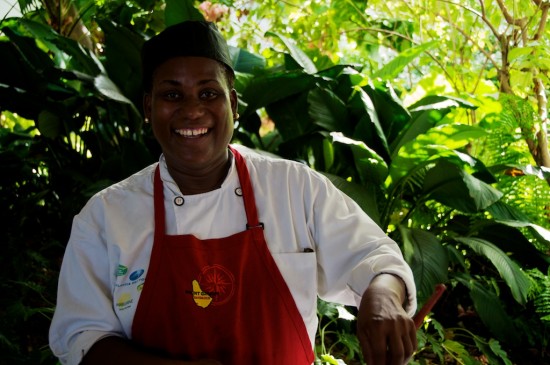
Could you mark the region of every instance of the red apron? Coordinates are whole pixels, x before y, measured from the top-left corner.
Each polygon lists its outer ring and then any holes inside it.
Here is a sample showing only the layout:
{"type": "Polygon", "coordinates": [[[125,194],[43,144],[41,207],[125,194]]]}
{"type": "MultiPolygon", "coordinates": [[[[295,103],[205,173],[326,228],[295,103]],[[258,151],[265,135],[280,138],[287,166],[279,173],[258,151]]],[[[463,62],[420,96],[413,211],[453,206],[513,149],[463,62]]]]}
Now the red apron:
{"type": "Polygon", "coordinates": [[[135,314],[132,330],[133,340],[143,346],[166,356],[186,360],[197,360],[203,358],[215,359],[226,365],[278,364],[309,365],[315,360],[305,325],[292,296],[268,249],[263,233],[263,224],[259,223],[253,191],[245,161],[239,153],[232,149],[242,190],[248,224],[244,231],[225,238],[200,240],[191,235],[166,235],[163,187],[158,166],[155,172],[154,185],[155,233],[148,273],[135,314]]]}

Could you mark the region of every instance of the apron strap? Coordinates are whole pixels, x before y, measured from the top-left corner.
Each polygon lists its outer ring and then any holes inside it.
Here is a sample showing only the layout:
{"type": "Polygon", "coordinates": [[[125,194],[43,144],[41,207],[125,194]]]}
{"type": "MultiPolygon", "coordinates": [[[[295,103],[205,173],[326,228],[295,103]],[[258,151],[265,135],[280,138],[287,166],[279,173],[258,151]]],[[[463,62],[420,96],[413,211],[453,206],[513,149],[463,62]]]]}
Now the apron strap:
{"type": "Polygon", "coordinates": [[[264,228],[264,224],[258,220],[258,216],[254,194],[247,166],[245,160],[239,152],[231,146],[229,146],[230,151],[233,153],[240,182],[243,193],[243,198],[247,219],[246,229],[259,228],[264,228]]]}
{"type": "Polygon", "coordinates": [[[155,168],[154,183],[154,207],[155,229],[155,239],[164,237],[166,227],[165,224],[165,214],[163,184],[160,175],[160,164],[155,168]]]}

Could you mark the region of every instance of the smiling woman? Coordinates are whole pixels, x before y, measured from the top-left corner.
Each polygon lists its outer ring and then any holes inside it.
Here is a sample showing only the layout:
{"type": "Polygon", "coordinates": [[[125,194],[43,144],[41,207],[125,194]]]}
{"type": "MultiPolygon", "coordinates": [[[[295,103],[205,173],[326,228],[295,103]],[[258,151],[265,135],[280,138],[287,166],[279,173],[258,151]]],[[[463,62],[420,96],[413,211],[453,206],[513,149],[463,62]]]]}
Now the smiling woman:
{"type": "Polygon", "coordinates": [[[205,364],[311,365],[314,360],[313,346],[317,327],[316,305],[318,296],[341,304],[359,306],[358,338],[369,365],[404,364],[416,348],[416,332],[412,318],[416,305],[416,290],[412,274],[398,247],[355,202],[335,187],[327,178],[301,163],[261,155],[244,147],[230,144],[237,115],[238,96],[233,86],[234,74],[227,44],[214,25],[203,21],[188,21],[170,27],[144,43],[142,51],[144,95],[142,108],[163,151],[158,162],[95,195],[75,218],[60,275],[57,306],[50,332],[50,345],[63,364],[205,364]]]}

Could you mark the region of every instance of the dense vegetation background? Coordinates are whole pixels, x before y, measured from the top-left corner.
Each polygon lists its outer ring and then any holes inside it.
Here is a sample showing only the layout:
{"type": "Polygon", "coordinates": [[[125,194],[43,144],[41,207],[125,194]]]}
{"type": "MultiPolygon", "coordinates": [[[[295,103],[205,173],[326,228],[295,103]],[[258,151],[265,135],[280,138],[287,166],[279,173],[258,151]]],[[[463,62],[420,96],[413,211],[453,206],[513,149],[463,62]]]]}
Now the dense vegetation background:
{"type": "MultiPolygon", "coordinates": [[[[54,306],[58,270],[73,217],[93,193],[157,160],[160,151],[142,120],[139,55],[142,42],[168,25],[193,17],[215,21],[230,40],[236,70],[241,117],[235,131],[235,142],[306,163],[324,173],[362,206],[399,245],[414,271],[421,305],[439,282],[448,288],[419,331],[420,344],[412,364],[550,364],[550,158],[547,133],[550,56],[550,31],[546,25],[550,3],[545,0],[495,0],[277,1],[89,0],[21,0],[14,4],[23,14],[0,22],[0,190],[2,235],[0,317],[0,359],[9,364],[57,364],[47,346],[47,331],[54,306]]],[[[316,348],[319,364],[360,364],[361,358],[353,334],[354,310],[319,301],[321,323],[316,348]]]]}

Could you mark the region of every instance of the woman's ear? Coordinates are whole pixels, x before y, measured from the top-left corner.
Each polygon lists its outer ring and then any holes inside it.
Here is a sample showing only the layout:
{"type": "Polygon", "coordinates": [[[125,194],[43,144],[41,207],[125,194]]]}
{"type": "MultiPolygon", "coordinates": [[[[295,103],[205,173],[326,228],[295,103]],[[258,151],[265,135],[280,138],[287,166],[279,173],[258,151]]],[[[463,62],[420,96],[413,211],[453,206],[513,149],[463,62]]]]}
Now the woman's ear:
{"type": "Polygon", "coordinates": [[[145,93],[143,96],[143,102],[142,100],[143,106],[144,116],[146,121],[150,121],[151,119],[151,94],[149,93],[145,93]]]}
{"type": "MultiPolygon", "coordinates": [[[[236,89],[232,88],[230,93],[230,97],[231,109],[234,116],[238,115],[238,97],[236,89]]],[[[237,119],[239,118],[234,118],[237,119]]]]}

